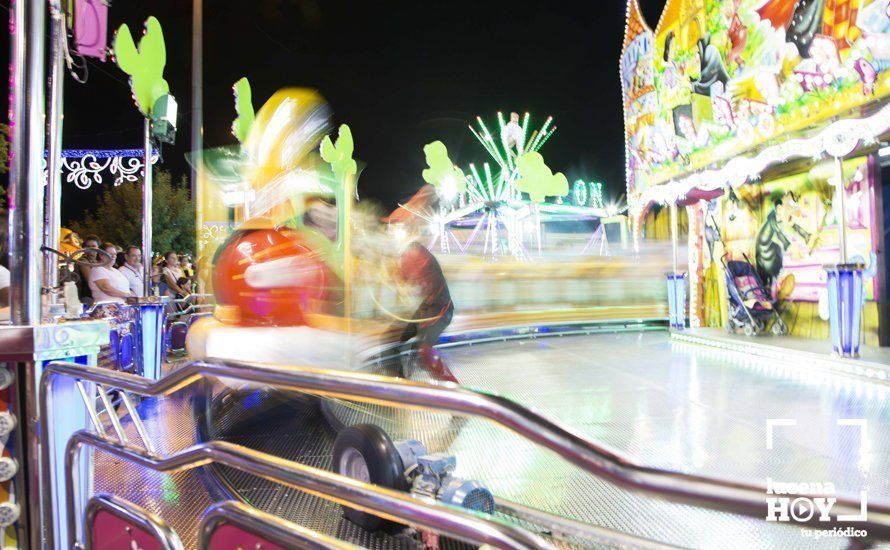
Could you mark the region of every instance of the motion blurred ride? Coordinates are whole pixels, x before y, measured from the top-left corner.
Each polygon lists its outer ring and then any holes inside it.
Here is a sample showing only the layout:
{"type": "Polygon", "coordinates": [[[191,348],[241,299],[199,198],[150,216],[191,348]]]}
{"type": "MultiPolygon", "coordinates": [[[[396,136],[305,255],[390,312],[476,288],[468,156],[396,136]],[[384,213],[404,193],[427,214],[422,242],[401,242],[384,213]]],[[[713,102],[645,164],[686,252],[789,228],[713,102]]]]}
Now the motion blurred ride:
{"type": "Polygon", "coordinates": [[[233,233],[221,248],[214,262],[213,282],[218,302],[221,306],[231,309],[235,321],[245,326],[299,326],[308,324],[306,314],[320,313],[327,308],[320,305],[329,294],[328,284],[337,279],[322,261],[318,260],[312,248],[298,232],[288,227],[252,227],[248,224],[233,233]]]}
{"type": "MultiPolygon", "coordinates": [[[[356,174],[343,171],[340,156],[335,162],[323,162],[329,110],[317,93],[293,89],[277,92],[259,111],[244,145],[244,162],[240,170],[248,188],[244,195],[255,197],[249,206],[250,216],[218,248],[212,262],[212,283],[218,306],[213,319],[201,320],[189,330],[188,349],[191,356],[347,369],[361,361],[365,352],[385,343],[408,343],[425,362],[437,362],[430,348],[450,321],[453,308],[441,268],[424,247],[386,234],[377,216],[353,204],[356,174]]],[[[351,156],[351,136],[347,127],[342,127],[334,150],[339,153],[346,142],[351,156]]]]}

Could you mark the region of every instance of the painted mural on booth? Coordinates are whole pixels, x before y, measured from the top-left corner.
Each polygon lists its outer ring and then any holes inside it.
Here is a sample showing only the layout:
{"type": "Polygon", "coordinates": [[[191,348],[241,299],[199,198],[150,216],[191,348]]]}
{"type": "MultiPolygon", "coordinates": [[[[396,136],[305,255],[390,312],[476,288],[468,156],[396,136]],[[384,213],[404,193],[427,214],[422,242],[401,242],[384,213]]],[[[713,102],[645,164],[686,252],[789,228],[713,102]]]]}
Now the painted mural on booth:
{"type": "Polygon", "coordinates": [[[634,0],[630,1],[628,25],[620,67],[624,92],[629,191],[634,193],[683,173],[733,156],[772,137],[801,130],[890,93],[890,0],[668,0],[656,30],[649,30],[634,0]]]}
{"type": "MultiPolygon", "coordinates": [[[[780,302],[797,303],[813,303],[818,317],[827,318],[827,298],[825,265],[838,263],[839,254],[839,237],[832,182],[835,168],[833,161],[824,161],[805,172],[777,179],[745,185],[722,197],[700,203],[705,215],[702,237],[703,274],[707,294],[706,301],[714,311],[703,312],[711,325],[720,326],[723,317],[716,313],[726,302],[721,280],[723,273],[719,266],[721,258],[750,261],[765,284],[780,302]]],[[[865,297],[870,301],[876,297],[875,211],[872,167],[867,156],[844,162],[848,261],[865,264],[865,297]]]]}

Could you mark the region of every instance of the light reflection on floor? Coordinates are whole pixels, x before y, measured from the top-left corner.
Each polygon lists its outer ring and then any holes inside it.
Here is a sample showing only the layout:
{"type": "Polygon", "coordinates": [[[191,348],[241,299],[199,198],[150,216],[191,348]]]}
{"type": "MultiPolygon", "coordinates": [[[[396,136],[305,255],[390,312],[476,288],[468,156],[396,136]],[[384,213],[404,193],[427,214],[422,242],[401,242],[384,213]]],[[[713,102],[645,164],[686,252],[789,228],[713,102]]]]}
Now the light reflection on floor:
{"type": "MultiPolygon", "coordinates": [[[[856,496],[866,488],[871,502],[890,502],[890,387],[817,372],[794,370],[766,360],[685,344],[671,343],[666,333],[623,333],[518,341],[443,350],[442,355],[456,377],[467,387],[500,393],[565,424],[648,465],[765,483],[767,477],[782,481],[834,483],[839,492],[856,496]],[[766,449],[766,419],[796,419],[797,426],[776,428],[773,450],[766,449]],[[863,439],[857,426],[838,426],[842,419],[865,419],[867,428],[863,439]]],[[[509,434],[483,442],[472,436],[474,430],[468,425],[451,445],[463,473],[503,481],[494,483],[502,496],[536,500],[539,506],[598,521],[641,534],[654,530],[635,518],[647,504],[611,487],[584,481],[573,486],[567,469],[541,457],[524,442],[509,434]],[[566,502],[582,503],[581,486],[600,497],[611,496],[613,512],[602,512],[610,506],[590,502],[591,509],[562,505],[566,502]],[[478,457],[478,445],[489,446],[489,454],[502,457],[498,465],[484,464],[478,457]],[[461,451],[468,457],[462,464],[461,451]]],[[[661,517],[652,521],[672,532],[671,542],[698,547],[710,540],[703,534],[720,532],[721,519],[694,514],[672,518],[674,527],[661,517]],[[698,536],[682,536],[680,528],[697,530],[698,536]]],[[[720,539],[720,546],[771,546],[781,539],[783,545],[795,543],[795,537],[759,533],[748,540],[737,531],[742,525],[726,521],[722,527],[740,536],[720,539]]]]}

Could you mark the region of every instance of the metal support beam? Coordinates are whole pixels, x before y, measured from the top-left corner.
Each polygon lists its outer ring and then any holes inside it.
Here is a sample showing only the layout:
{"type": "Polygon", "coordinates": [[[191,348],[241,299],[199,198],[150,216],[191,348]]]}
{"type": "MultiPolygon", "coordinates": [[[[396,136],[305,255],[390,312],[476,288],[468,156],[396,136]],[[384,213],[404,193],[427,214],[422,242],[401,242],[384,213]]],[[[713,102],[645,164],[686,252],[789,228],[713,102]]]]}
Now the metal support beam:
{"type": "Polygon", "coordinates": [[[678,218],[677,205],[673,202],[670,206],[670,225],[672,249],[672,261],[673,273],[677,274],[679,265],[679,239],[678,218]]]}
{"type": "Polygon", "coordinates": [[[45,133],[44,126],[44,33],[46,2],[39,0],[15,0],[12,5],[11,60],[12,69],[11,96],[11,122],[9,205],[9,253],[11,321],[18,325],[38,324],[41,319],[40,243],[42,238],[43,206],[42,186],[43,178],[42,163],[45,133]]]}
{"type": "MultiPolygon", "coordinates": [[[[195,228],[197,239],[201,239],[204,222],[202,190],[200,184],[200,177],[203,166],[203,0],[193,0],[192,31],[192,104],[191,146],[193,157],[191,165],[191,198],[196,210],[195,214],[195,228]]],[[[204,292],[204,277],[198,277],[199,292],[204,292]]],[[[202,247],[200,242],[196,242],[196,261],[202,252],[202,247]]],[[[248,202],[245,201],[245,210],[248,202]]]]}
{"type": "Polygon", "coordinates": [[[193,0],[192,33],[192,82],[191,95],[192,107],[191,146],[193,157],[191,176],[191,197],[194,202],[196,196],[196,187],[198,183],[198,173],[202,164],[203,136],[203,54],[202,50],[203,32],[203,0],[193,0]]]}
{"type": "Polygon", "coordinates": [[[845,185],[843,167],[843,160],[838,157],[834,157],[835,167],[835,187],[836,191],[835,198],[835,215],[838,226],[839,242],[839,264],[847,264],[846,237],[846,218],[845,195],[845,185]]]}
{"type": "Polygon", "coordinates": [[[151,296],[152,243],[153,229],[152,222],[152,205],[153,197],[151,156],[152,152],[151,141],[151,118],[144,118],[144,158],[143,177],[142,244],[143,266],[143,286],[144,296],[151,296]]]}
{"type": "MultiPolygon", "coordinates": [[[[63,50],[63,44],[66,39],[65,28],[65,15],[58,0],[53,0],[50,5],[51,14],[50,29],[50,93],[48,119],[48,133],[47,137],[48,155],[47,161],[48,177],[45,193],[45,212],[44,245],[58,249],[60,237],[61,211],[61,182],[64,78],[65,72],[63,50]]],[[[58,256],[48,252],[44,256],[44,288],[55,288],[59,285],[58,270],[58,256]]],[[[52,292],[48,297],[51,303],[56,302],[56,295],[52,292]]]]}

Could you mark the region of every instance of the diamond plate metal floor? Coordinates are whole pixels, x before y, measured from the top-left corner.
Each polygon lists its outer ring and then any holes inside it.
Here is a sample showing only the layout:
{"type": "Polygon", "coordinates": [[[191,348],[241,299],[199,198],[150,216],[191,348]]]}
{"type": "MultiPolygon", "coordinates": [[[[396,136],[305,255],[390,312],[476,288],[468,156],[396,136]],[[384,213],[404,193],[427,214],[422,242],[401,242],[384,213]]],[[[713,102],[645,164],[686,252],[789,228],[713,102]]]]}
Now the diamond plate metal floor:
{"type": "MultiPolygon", "coordinates": [[[[201,469],[174,473],[169,475],[142,468],[99,451],[93,453],[95,468],[93,491],[113,494],[146,508],[162,517],[181,538],[185,548],[197,548],[198,535],[197,528],[198,521],[205,510],[217,500],[208,491],[201,469]]],[[[174,453],[196,443],[194,416],[190,393],[184,391],[169,397],[144,400],[138,407],[148,433],[157,447],[158,452],[165,455],[174,453]]],[[[135,445],[142,444],[129,417],[125,417],[123,423],[128,436],[135,445]]]]}
{"type": "MultiPolygon", "coordinates": [[[[823,374],[809,374],[757,359],[670,341],[665,332],[644,332],[523,340],[450,348],[441,352],[451,371],[464,386],[503,394],[647,464],[660,467],[764,482],[767,476],[779,481],[833,482],[841,492],[856,494],[867,487],[870,501],[890,501],[890,387],[823,374]],[[797,426],[777,429],[772,450],[766,450],[766,419],[797,419],[797,426]],[[865,419],[868,427],[864,439],[853,426],[837,426],[838,419],[865,419]]],[[[801,537],[798,529],[646,498],[593,478],[554,455],[488,422],[338,401],[327,408],[327,414],[347,424],[368,421],[379,424],[394,437],[422,438],[430,448],[457,454],[458,475],[480,479],[498,496],[561,515],[678,546],[701,548],[813,548],[814,540],[801,537]]],[[[270,407],[266,394],[259,392],[214,420],[218,437],[317,466],[329,467],[333,433],[311,400],[270,407]]],[[[369,547],[414,547],[413,539],[366,534],[340,519],[339,508],[306,495],[227,470],[222,476],[258,508],[369,547]]],[[[161,514],[193,515],[211,500],[197,475],[156,479],[98,459],[97,489],[136,494],[144,505],[161,514]],[[169,506],[178,496],[181,506],[169,506]]],[[[186,401],[171,399],[142,405],[158,414],[149,427],[152,433],[169,435],[169,445],[183,447],[193,442],[194,424],[186,401]]],[[[191,548],[186,519],[167,518],[175,528],[191,548]]],[[[821,541],[819,548],[844,547],[844,540],[821,541]]]]}

